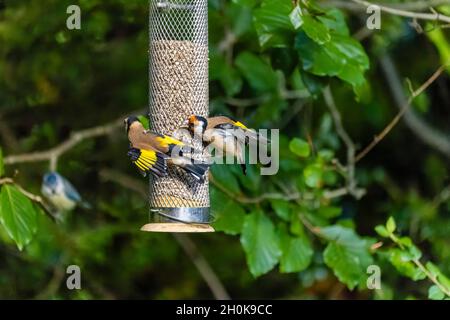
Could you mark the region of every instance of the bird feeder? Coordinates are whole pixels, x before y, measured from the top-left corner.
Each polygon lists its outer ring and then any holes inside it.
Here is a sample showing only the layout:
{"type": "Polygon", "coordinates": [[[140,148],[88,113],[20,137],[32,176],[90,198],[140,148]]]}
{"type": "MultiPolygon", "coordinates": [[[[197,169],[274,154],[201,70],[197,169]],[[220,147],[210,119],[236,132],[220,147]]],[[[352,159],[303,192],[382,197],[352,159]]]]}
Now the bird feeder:
{"type": "MultiPolygon", "coordinates": [[[[150,100],[150,119],[151,129],[160,133],[170,135],[197,148],[202,150],[202,143],[183,131],[181,134],[179,129],[190,115],[195,114],[207,117],[209,102],[208,75],[208,0],[150,0],[149,36],[150,40],[149,56],[150,100]]],[[[204,182],[200,182],[174,166],[169,166],[169,174],[165,177],[150,177],[150,223],[143,226],[142,231],[165,232],[212,232],[215,230],[210,226],[211,218],[209,211],[209,188],[207,176],[204,182]]],[[[198,154],[193,157],[200,160],[206,160],[202,154],[198,154]]]]}

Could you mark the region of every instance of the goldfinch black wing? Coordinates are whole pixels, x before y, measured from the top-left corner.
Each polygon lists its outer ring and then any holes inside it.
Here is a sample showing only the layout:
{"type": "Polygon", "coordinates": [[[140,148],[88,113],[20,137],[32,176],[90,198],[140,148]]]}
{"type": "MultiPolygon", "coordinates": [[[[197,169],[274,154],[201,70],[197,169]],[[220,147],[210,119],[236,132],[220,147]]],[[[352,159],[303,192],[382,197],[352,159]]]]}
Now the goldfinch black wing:
{"type": "Polygon", "coordinates": [[[129,148],[128,155],[132,162],[139,170],[143,176],[146,176],[148,172],[160,177],[167,175],[167,166],[166,157],[162,154],[156,151],[152,150],[139,149],[135,148],[129,148]]]}
{"type": "Polygon", "coordinates": [[[232,120],[234,124],[228,123],[224,123],[217,126],[215,128],[227,130],[235,130],[234,133],[239,140],[244,133],[245,137],[245,140],[247,144],[251,142],[256,143],[259,141],[261,144],[266,145],[270,143],[270,140],[252,129],[250,129],[240,122],[238,121],[232,120]]]}

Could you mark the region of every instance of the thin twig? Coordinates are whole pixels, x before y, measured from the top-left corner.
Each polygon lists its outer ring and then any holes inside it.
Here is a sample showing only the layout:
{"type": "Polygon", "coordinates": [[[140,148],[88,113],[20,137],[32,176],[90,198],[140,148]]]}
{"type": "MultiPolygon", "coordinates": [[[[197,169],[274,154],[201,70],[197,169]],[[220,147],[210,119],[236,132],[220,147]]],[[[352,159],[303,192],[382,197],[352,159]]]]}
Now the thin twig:
{"type": "Polygon", "coordinates": [[[186,254],[191,260],[205,281],[212,292],[216,299],[221,300],[230,300],[230,296],[215,272],[214,272],[209,263],[205,258],[200,252],[198,248],[191,238],[187,235],[183,234],[173,234],[174,237],[186,254]]]}
{"type": "MultiPolygon", "coordinates": [[[[380,142],[387,136],[398,123],[406,112],[407,112],[415,98],[425,91],[446,69],[449,66],[443,65],[422,85],[417,90],[413,92],[409,99],[403,103],[401,109],[397,114],[391,121],[379,134],[374,137],[373,141],[362,150],[356,157],[355,161],[358,162],[362,159],[380,142]]],[[[383,61],[386,63],[386,60],[383,61]]]]}
{"type": "MultiPolygon", "coordinates": [[[[188,257],[189,257],[203,279],[210,289],[216,299],[221,300],[229,300],[230,297],[221,281],[205,258],[201,253],[193,241],[186,235],[181,235],[173,234],[175,239],[188,257]]],[[[104,181],[111,181],[140,194],[144,197],[147,197],[147,186],[142,182],[127,175],[120,172],[109,169],[102,169],[99,174],[104,181]]]]}
{"type": "MultiPolygon", "coordinates": [[[[415,265],[425,274],[427,278],[431,281],[444,293],[448,296],[450,297],[450,291],[445,288],[437,279],[437,278],[430,273],[420,261],[420,260],[416,258],[412,260],[415,265]]],[[[391,233],[389,236],[392,241],[397,245],[398,245],[400,249],[405,250],[405,246],[401,243],[400,243],[398,238],[395,234],[391,233]]]]}
{"type": "Polygon", "coordinates": [[[355,145],[353,141],[345,129],[342,123],[342,118],[340,113],[335,103],[331,90],[328,85],[323,91],[324,99],[327,106],[330,111],[332,117],[335,125],[336,131],[346,146],[347,152],[346,178],[347,182],[347,189],[350,194],[356,198],[359,199],[364,195],[365,191],[358,189],[355,176],[355,156],[356,150],[355,145]]]}
{"type": "MultiPolygon", "coordinates": [[[[123,124],[123,120],[129,113],[109,123],[95,127],[74,132],[72,134],[67,140],[56,146],[50,149],[42,151],[13,155],[8,156],[4,158],[4,164],[9,165],[23,163],[49,161],[52,170],[56,170],[58,159],[64,154],[69,151],[83,141],[89,139],[96,138],[102,136],[108,135],[120,128],[123,124]]],[[[143,112],[142,108],[130,114],[138,114],[143,112]]]]}
{"type": "Polygon", "coordinates": [[[42,151],[23,154],[15,155],[8,156],[4,158],[4,163],[8,165],[20,163],[34,162],[47,161],[54,161],[68,151],[83,141],[87,139],[93,138],[109,134],[121,126],[123,122],[123,118],[119,121],[117,120],[109,124],[96,127],[84,130],[79,131],[72,134],[71,137],[59,145],[46,151],[42,151]]]}
{"type": "Polygon", "coordinates": [[[438,6],[447,2],[442,0],[436,1],[423,1],[414,3],[406,4],[408,3],[400,4],[393,4],[389,6],[384,5],[361,0],[353,0],[349,1],[328,1],[323,3],[328,6],[338,7],[350,10],[362,11],[364,7],[365,8],[372,6],[378,6],[381,11],[394,15],[399,16],[422,20],[433,21],[437,21],[449,23],[450,21],[450,17],[439,13],[435,11],[431,13],[413,12],[415,11],[428,9],[434,6],[438,6]]]}
{"type": "Polygon", "coordinates": [[[365,6],[365,7],[376,6],[382,11],[390,14],[399,16],[422,20],[435,21],[439,21],[447,23],[450,23],[450,17],[444,15],[437,12],[433,13],[422,13],[409,11],[401,9],[398,9],[390,7],[361,0],[350,0],[358,4],[365,6]]]}

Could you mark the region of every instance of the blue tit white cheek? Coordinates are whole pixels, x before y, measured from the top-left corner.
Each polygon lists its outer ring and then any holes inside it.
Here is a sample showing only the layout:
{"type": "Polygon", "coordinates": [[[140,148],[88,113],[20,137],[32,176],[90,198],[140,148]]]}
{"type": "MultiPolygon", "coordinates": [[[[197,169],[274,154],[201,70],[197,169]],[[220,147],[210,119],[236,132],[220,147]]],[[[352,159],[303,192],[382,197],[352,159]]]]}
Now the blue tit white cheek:
{"type": "Polygon", "coordinates": [[[60,211],[70,211],[74,209],[77,203],[73,201],[67,197],[61,188],[62,187],[54,187],[54,188],[44,185],[41,190],[42,194],[47,198],[51,205],[60,211]]]}
{"type": "Polygon", "coordinates": [[[51,202],[53,206],[60,210],[65,211],[70,211],[74,209],[77,203],[71,200],[63,194],[59,193],[56,193],[49,196],[47,196],[49,201],[51,202]]]}

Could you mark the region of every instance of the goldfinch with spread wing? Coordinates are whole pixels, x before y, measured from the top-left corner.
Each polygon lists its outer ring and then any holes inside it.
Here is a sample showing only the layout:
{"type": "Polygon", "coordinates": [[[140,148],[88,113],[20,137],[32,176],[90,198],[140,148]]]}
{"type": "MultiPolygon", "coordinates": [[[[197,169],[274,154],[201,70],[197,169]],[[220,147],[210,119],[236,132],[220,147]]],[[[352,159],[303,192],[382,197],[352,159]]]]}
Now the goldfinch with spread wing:
{"type": "Polygon", "coordinates": [[[255,131],[248,128],[242,123],[225,116],[219,116],[206,118],[196,115],[192,115],[186,120],[185,124],[194,135],[202,137],[202,140],[206,143],[211,145],[218,150],[222,150],[227,155],[235,156],[242,168],[244,174],[246,174],[246,170],[245,155],[243,147],[239,137],[235,134],[241,131],[245,137],[245,144],[258,142],[267,145],[268,139],[260,135],[255,131]]]}
{"type": "MultiPolygon", "coordinates": [[[[152,154],[155,153],[157,158],[156,165],[152,165],[152,162],[146,161],[150,166],[143,168],[151,171],[154,173],[152,169],[157,169],[162,167],[162,161],[159,165],[158,158],[163,159],[165,163],[168,163],[174,165],[183,169],[200,182],[204,182],[204,176],[210,165],[203,163],[194,163],[194,159],[189,157],[183,156],[183,148],[189,147],[182,142],[170,136],[156,133],[145,129],[137,117],[132,116],[126,119],[125,118],[125,123],[131,147],[129,154],[132,160],[136,161],[135,164],[138,165],[137,161],[142,159],[142,155],[149,152],[152,154]]],[[[141,166],[145,165],[145,163],[141,160],[141,166]]],[[[142,168],[137,167],[142,171],[142,168]]]]}

